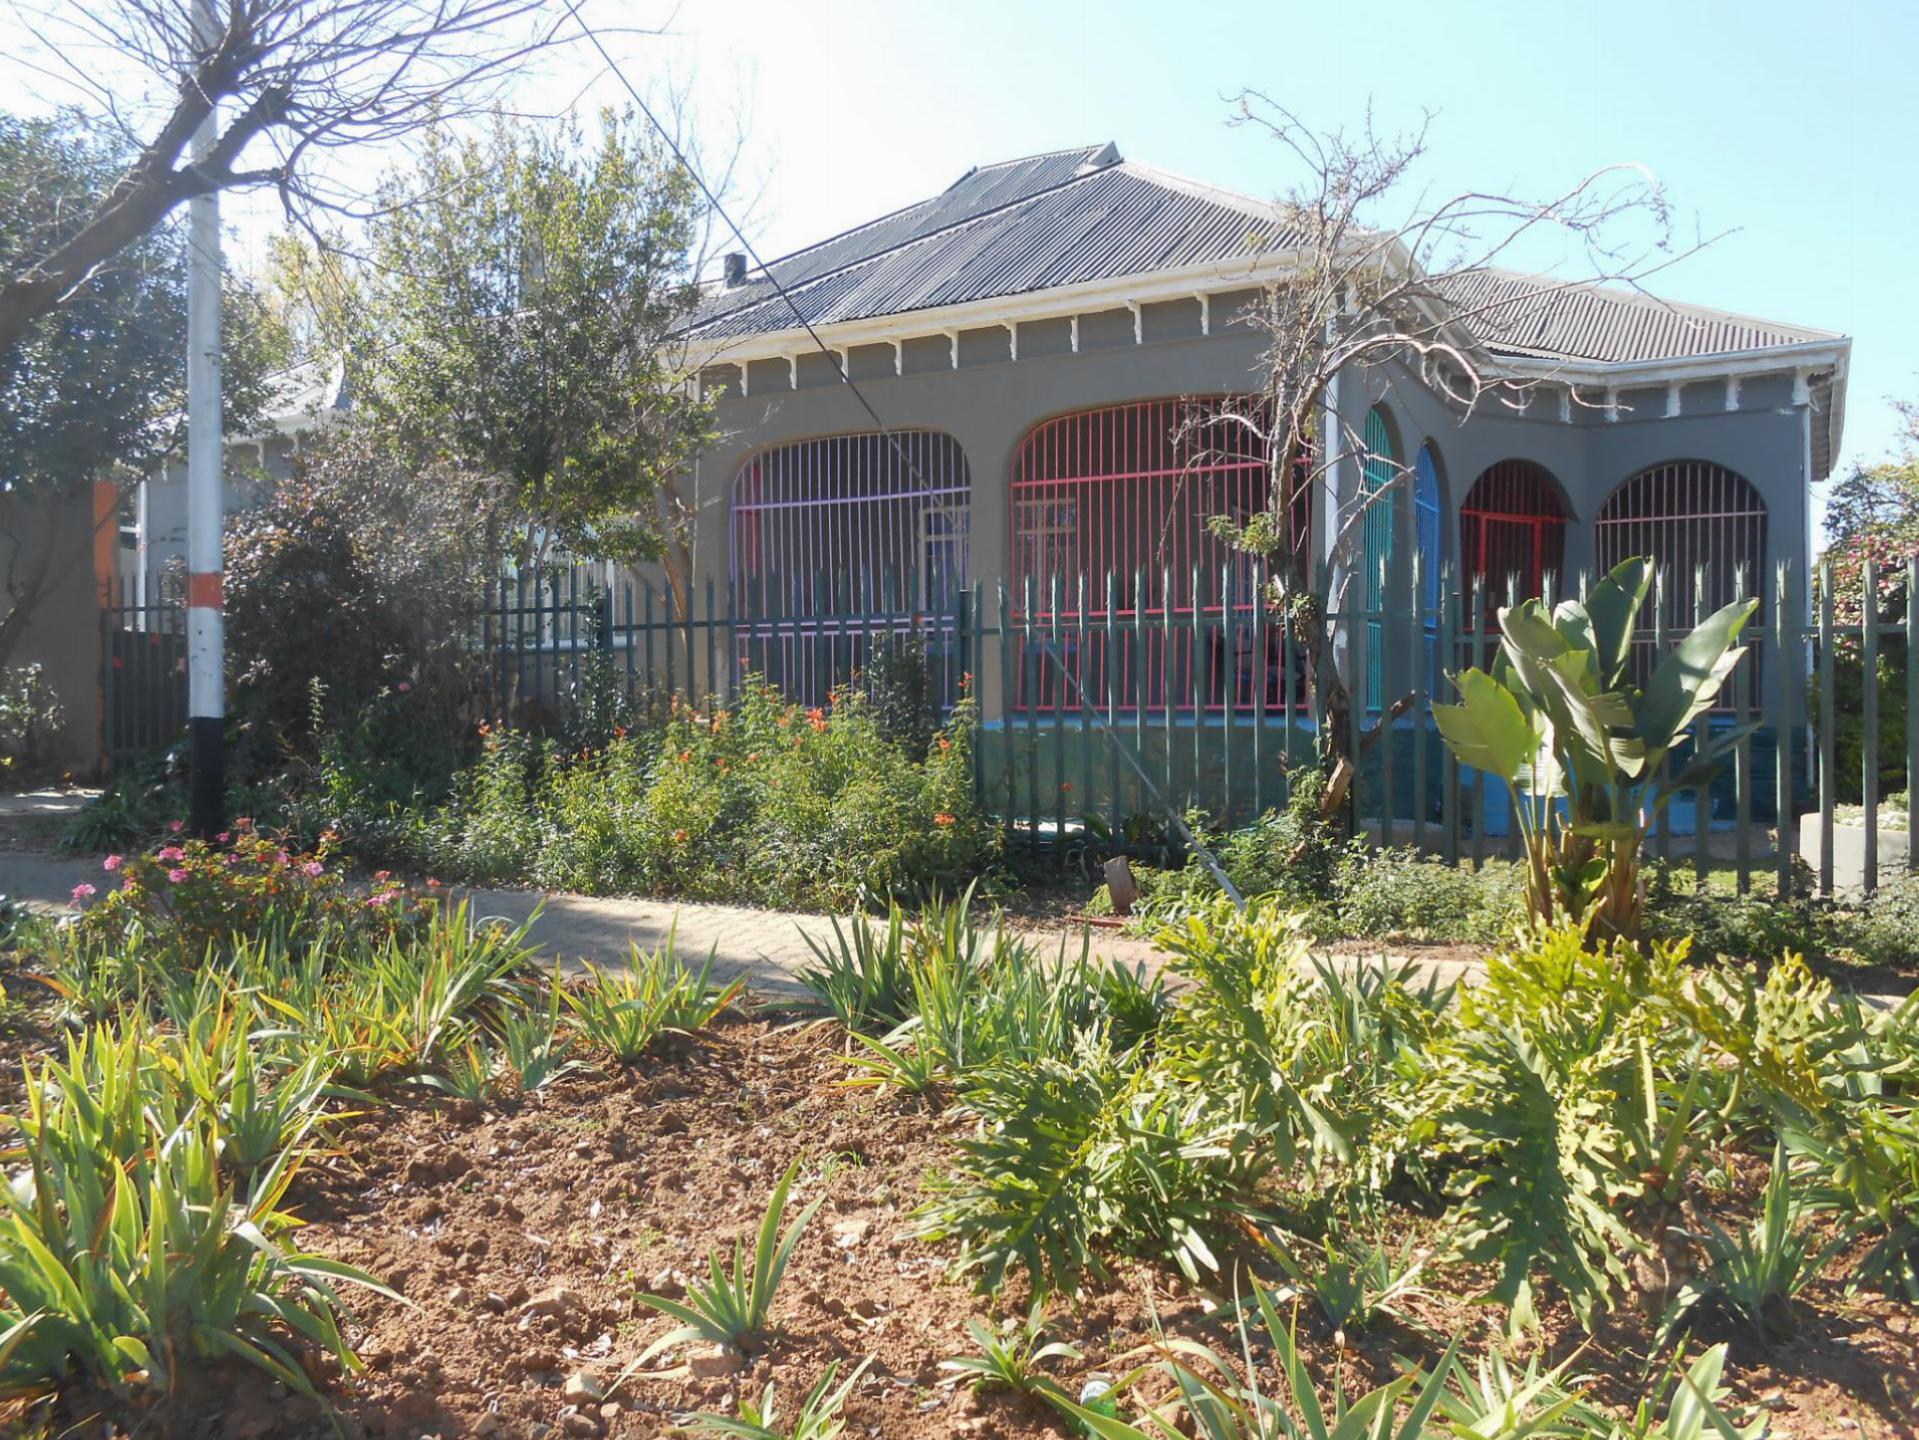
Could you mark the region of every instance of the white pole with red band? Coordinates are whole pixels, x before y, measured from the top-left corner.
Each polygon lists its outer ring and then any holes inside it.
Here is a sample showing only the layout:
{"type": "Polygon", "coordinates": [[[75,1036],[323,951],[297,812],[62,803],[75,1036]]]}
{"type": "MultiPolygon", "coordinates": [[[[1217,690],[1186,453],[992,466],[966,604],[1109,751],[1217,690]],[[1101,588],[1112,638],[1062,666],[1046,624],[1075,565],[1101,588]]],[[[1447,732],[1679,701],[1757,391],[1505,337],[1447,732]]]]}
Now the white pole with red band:
{"type": "MultiPolygon", "coordinates": [[[[217,193],[190,199],[188,248],[187,617],[191,815],[192,831],[208,840],[224,827],[224,789],[223,466],[221,339],[221,239],[217,193]]],[[[213,0],[195,0],[195,29],[203,51],[216,44],[219,32],[213,0]]],[[[212,107],[193,138],[196,160],[212,147],[217,133],[217,112],[212,107]]]]}

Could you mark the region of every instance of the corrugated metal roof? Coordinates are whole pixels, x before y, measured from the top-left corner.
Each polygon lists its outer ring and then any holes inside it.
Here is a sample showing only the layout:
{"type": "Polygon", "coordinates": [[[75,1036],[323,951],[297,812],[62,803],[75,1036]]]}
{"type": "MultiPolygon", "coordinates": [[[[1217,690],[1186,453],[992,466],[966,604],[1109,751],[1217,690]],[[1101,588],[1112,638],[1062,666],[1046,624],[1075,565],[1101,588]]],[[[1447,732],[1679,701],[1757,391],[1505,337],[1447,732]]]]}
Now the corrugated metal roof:
{"type": "Polygon", "coordinates": [[[1436,286],[1461,320],[1489,349],[1506,354],[1613,362],[1673,359],[1839,338],[1832,332],[1796,327],[1697,306],[1668,302],[1637,292],[1585,285],[1569,285],[1553,278],[1489,269],[1453,274],[1436,286]]]}
{"type": "MultiPolygon", "coordinates": [[[[790,298],[814,325],[906,312],[1283,249],[1302,238],[1281,228],[1275,208],[1182,182],[1129,162],[1120,161],[804,280],[788,280],[784,261],[772,264],[790,298]]],[[[725,291],[711,302],[719,310],[692,327],[702,338],[734,338],[794,326],[792,307],[765,283],[725,291]]]]}
{"type": "MultiPolygon", "coordinates": [[[[781,284],[789,288],[1072,180],[1120,160],[1116,146],[1108,144],[1056,151],[972,169],[940,194],[769,263],[768,268],[781,284]]],[[[706,307],[713,314],[724,313],[776,293],[761,271],[744,285],[712,294],[706,307]]]]}
{"type": "MultiPolygon", "coordinates": [[[[1111,143],[1029,157],[971,171],[940,195],[770,264],[792,304],[762,275],[708,296],[690,332],[706,340],[738,339],[795,327],[794,304],[812,325],[873,318],[1284,250],[1305,237],[1286,228],[1277,207],[1126,161],[1111,143]]],[[[1450,276],[1435,288],[1491,350],[1506,354],[1606,362],[1671,359],[1837,338],[1830,332],[1794,327],[1622,291],[1491,269],[1450,276]]]]}

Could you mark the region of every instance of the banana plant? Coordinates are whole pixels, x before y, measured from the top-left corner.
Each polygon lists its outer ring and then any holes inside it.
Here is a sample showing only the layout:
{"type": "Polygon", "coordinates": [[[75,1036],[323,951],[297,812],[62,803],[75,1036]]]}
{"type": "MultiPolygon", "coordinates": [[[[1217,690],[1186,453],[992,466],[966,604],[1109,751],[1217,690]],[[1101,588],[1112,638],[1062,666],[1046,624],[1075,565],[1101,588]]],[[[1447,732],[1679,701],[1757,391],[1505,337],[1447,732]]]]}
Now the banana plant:
{"type": "Polygon", "coordinates": [[[1625,560],[1581,598],[1550,608],[1534,599],[1500,610],[1501,643],[1489,671],[1470,668],[1452,675],[1461,703],[1432,707],[1438,728],[1457,759],[1507,784],[1526,850],[1528,915],[1541,925],[1579,924],[1608,937],[1637,937],[1644,916],[1639,858],[1646,835],[1675,795],[1709,785],[1725,755],[1756,727],[1756,721],[1707,734],[1695,730],[1745,653],[1737,638],[1758,607],[1756,598],[1733,602],[1706,618],[1659,662],[1642,690],[1628,676],[1632,639],[1653,581],[1654,561],[1644,557],[1625,560]],[[1677,772],[1667,761],[1688,740],[1691,746],[1677,772]]]}

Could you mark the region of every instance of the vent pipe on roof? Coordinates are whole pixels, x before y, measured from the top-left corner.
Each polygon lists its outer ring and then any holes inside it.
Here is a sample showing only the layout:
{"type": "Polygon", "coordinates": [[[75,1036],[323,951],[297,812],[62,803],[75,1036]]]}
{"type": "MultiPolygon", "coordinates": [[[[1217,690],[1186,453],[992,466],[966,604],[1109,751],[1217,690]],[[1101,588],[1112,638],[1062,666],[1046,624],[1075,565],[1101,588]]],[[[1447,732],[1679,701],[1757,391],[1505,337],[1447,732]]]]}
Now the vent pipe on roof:
{"type": "Polygon", "coordinates": [[[723,275],[726,288],[736,288],[744,284],[746,280],[747,256],[740,252],[729,252],[723,256],[723,275]]]}

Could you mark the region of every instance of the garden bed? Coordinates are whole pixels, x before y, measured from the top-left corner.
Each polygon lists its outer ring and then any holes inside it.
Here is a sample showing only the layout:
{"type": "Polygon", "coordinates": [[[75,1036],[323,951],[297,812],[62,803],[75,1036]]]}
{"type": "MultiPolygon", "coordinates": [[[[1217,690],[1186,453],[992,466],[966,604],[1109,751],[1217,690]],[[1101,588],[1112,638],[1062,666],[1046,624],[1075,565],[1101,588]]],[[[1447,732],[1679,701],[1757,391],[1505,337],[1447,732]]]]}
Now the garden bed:
{"type": "MultiPolygon", "coordinates": [[[[915,1102],[840,1086],[848,1072],[834,1027],[796,1028],[779,1019],[728,1023],[703,1040],[673,1044],[627,1072],[568,1076],[519,1105],[482,1111],[417,1098],[357,1119],[340,1136],[339,1153],[308,1167],[289,1202],[309,1223],[301,1243],[390,1280],[411,1303],[355,1296],[350,1333],[368,1374],[328,1389],[346,1435],[662,1435],[688,1410],[730,1411],[777,1375],[789,1410],[828,1364],[871,1362],[846,1404],[848,1434],[903,1438],[967,1435],[1027,1440],[1072,1433],[1056,1412],[1036,1399],[958,1385],[940,1361],[972,1350],[964,1321],[1024,1310],[1018,1286],[989,1304],[952,1272],[956,1249],[906,1238],[912,1212],[960,1124],[915,1102]],[[780,1288],[774,1333],[746,1353],[743,1372],[696,1379],[664,1361],[622,1382],[609,1399],[569,1402],[566,1381],[579,1373],[610,1383],[668,1323],[633,1301],[636,1292],[671,1287],[713,1246],[751,1235],[783,1166],[803,1162],[795,1200],[826,1199],[780,1288]]],[[[1776,1436],[1917,1434],[1911,1384],[1919,1374],[1919,1330],[1911,1310],[1885,1298],[1844,1296],[1838,1269],[1807,1292],[1800,1334],[1771,1346],[1734,1338],[1728,1407],[1767,1417],[1776,1436]]],[[[1135,1264],[1052,1309],[1054,1335],[1077,1344],[1083,1358],[1057,1367],[1071,1391],[1086,1372],[1122,1370],[1159,1329],[1230,1350],[1235,1343],[1216,1296],[1161,1268],[1135,1264]]],[[[1434,1362],[1455,1333],[1474,1351],[1495,1348],[1501,1326],[1488,1309],[1447,1298],[1441,1277],[1407,1305],[1407,1322],[1376,1328],[1341,1347],[1310,1307],[1299,1310],[1299,1348],[1314,1374],[1357,1390],[1392,1378],[1406,1361],[1434,1362]]],[[[200,1376],[160,1418],[163,1433],[244,1439],[332,1434],[319,1409],[244,1367],[200,1376]]],[[[1544,1353],[1594,1378],[1595,1397],[1629,1405],[1646,1364],[1649,1333],[1630,1312],[1615,1315],[1588,1344],[1562,1305],[1544,1308],[1544,1353]]],[[[142,1408],[94,1391],[68,1389],[46,1434],[108,1420],[133,1427],[142,1408]]],[[[1713,1200],[1722,1222],[1748,1204],[1713,1200]]],[[[1436,1239],[1411,1221],[1404,1242],[1436,1239]]]]}

